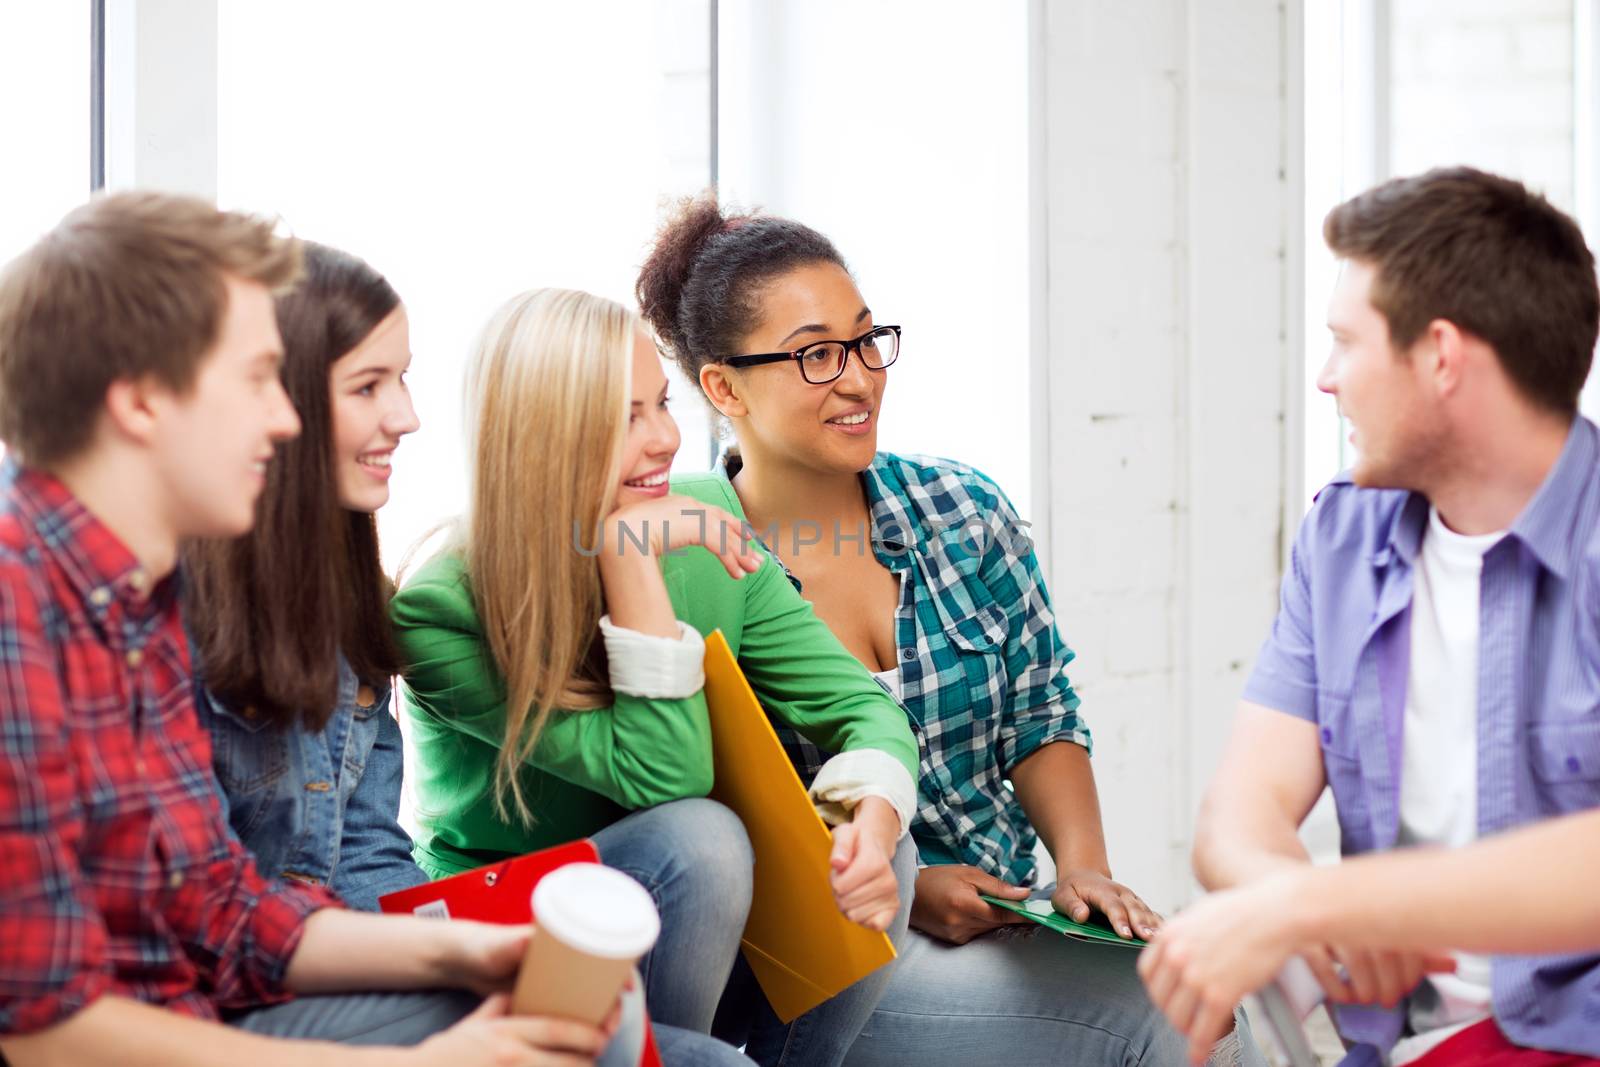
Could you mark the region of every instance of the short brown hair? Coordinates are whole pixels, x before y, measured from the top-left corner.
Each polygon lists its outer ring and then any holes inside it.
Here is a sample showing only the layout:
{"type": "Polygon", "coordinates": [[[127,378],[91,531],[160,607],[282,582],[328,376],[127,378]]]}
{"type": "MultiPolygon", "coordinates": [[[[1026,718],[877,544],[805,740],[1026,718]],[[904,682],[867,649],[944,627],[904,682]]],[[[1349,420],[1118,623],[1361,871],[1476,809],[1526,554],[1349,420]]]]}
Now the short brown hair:
{"type": "Polygon", "coordinates": [[[202,358],[215,342],[226,310],[226,274],[278,290],[292,283],[299,272],[300,252],[296,241],[277,235],[271,221],[225,211],[199,198],[147,192],[126,192],[101,197],[82,205],[0,272],[0,436],[24,464],[47,465],[73,456],[91,441],[107,390],[114,381],[152,377],[180,393],[193,385],[202,358]]]}
{"type": "Polygon", "coordinates": [[[1575,221],[1519,182],[1466,167],[1452,167],[1385,182],[1332,209],[1324,223],[1324,239],[1336,255],[1370,264],[1376,271],[1369,300],[1386,317],[1393,344],[1402,351],[1416,343],[1432,320],[1443,319],[1489,343],[1512,382],[1533,402],[1555,411],[1574,413],[1592,360],[1600,314],[1594,259],[1575,221]]]}

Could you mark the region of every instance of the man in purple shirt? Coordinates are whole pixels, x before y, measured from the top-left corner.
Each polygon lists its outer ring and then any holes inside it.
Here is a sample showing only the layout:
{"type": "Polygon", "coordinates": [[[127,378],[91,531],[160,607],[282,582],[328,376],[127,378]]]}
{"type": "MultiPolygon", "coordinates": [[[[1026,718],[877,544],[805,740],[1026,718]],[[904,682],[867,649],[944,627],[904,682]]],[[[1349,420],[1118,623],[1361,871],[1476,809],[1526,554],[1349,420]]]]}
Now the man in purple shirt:
{"type": "MultiPolygon", "coordinates": [[[[1385,183],[1333,209],[1323,233],[1345,265],[1328,313],[1334,348],[1317,381],[1349,419],[1359,460],[1319,494],[1296,539],[1277,617],[1245,691],[1226,754],[1200,814],[1193,865],[1207,889],[1286,884],[1305,873],[1308,855],[1295,832],[1327,784],[1333,791],[1346,856],[1403,847],[1483,850],[1477,839],[1600,805],[1600,445],[1594,425],[1576,413],[1600,318],[1594,260],[1574,222],[1520,183],[1457,167],[1385,183]]],[[[1600,1057],[1600,954],[1428,956],[1414,939],[1374,950],[1370,939],[1338,939],[1339,923],[1299,924],[1296,945],[1334,1003],[1339,1030],[1366,1063],[1447,1065],[1490,1038],[1516,1048],[1600,1057]]],[[[1152,996],[1199,1046],[1229,1018],[1238,978],[1206,962],[1220,926],[1282,921],[1218,906],[1208,934],[1180,919],[1142,963],[1152,996]]],[[[1539,885],[1518,900],[1485,899],[1444,947],[1531,953],[1585,940],[1486,938],[1480,928],[1504,924],[1506,908],[1539,907],[1539,885]]],[[[1406,898],[1420,923],[1431,906],[1414,891],[1406,898]]]]}

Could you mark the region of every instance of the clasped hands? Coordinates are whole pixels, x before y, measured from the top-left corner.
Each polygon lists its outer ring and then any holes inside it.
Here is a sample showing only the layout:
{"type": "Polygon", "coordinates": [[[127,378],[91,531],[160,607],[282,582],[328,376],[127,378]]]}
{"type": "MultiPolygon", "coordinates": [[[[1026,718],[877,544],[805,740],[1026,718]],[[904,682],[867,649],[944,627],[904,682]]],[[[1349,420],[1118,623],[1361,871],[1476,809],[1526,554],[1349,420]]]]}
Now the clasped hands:
{"type": "Polygon", "coordinates": [[[1215,1042],[1230,1030],[1234,1009],[1243,998],[1270,983],[1294,954],[1303,957],[1332,1003],[1396,1005],[1428,974],[1454,971],[1454,959],[1436,954],[1374,950],[1323,943],[1301,910],[1300,871],[1290,871],[1205,897],[1165,924],[1139,959],[1138,968],[1153,1002],[1189,1041],[1190,1061],[1202,1064],[1215,1042]]]}

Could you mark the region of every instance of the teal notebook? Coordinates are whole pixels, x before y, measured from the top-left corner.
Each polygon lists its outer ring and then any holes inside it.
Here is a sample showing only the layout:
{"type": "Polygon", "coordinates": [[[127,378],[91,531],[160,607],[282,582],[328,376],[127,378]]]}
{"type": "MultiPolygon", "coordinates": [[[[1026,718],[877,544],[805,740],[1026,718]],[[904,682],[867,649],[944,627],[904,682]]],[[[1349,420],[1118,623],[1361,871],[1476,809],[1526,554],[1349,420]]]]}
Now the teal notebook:
{"type": "Polygon", "coordinates": [[[1014,912],[1067,937],[1095,943],[1111,944],[1127,948],[1143,948],[1147,942],[1136,938],[1126,939],[1119,936],[1107,925],[1100,923],[1079,923],[1056,911],[1049,900],[1010,901],[980,894],[983,900],[995,906],[1014,912]]]}

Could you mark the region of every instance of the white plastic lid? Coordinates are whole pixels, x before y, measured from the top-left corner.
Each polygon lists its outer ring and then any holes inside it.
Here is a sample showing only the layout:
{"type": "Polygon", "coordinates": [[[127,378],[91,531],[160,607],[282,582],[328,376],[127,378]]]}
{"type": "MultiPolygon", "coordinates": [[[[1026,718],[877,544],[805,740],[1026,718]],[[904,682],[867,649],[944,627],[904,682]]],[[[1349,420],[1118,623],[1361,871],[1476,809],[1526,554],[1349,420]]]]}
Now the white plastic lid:
{"type": "Polygon", "coordinates": [[[660,933],[660,918],[651,896],[639,882],[620,871],[595,863],[570,863],[546,875],[536,884],[531,900],[535,923],[580,952],[607,959],[638,959],[651,949],[660,933]]]}

